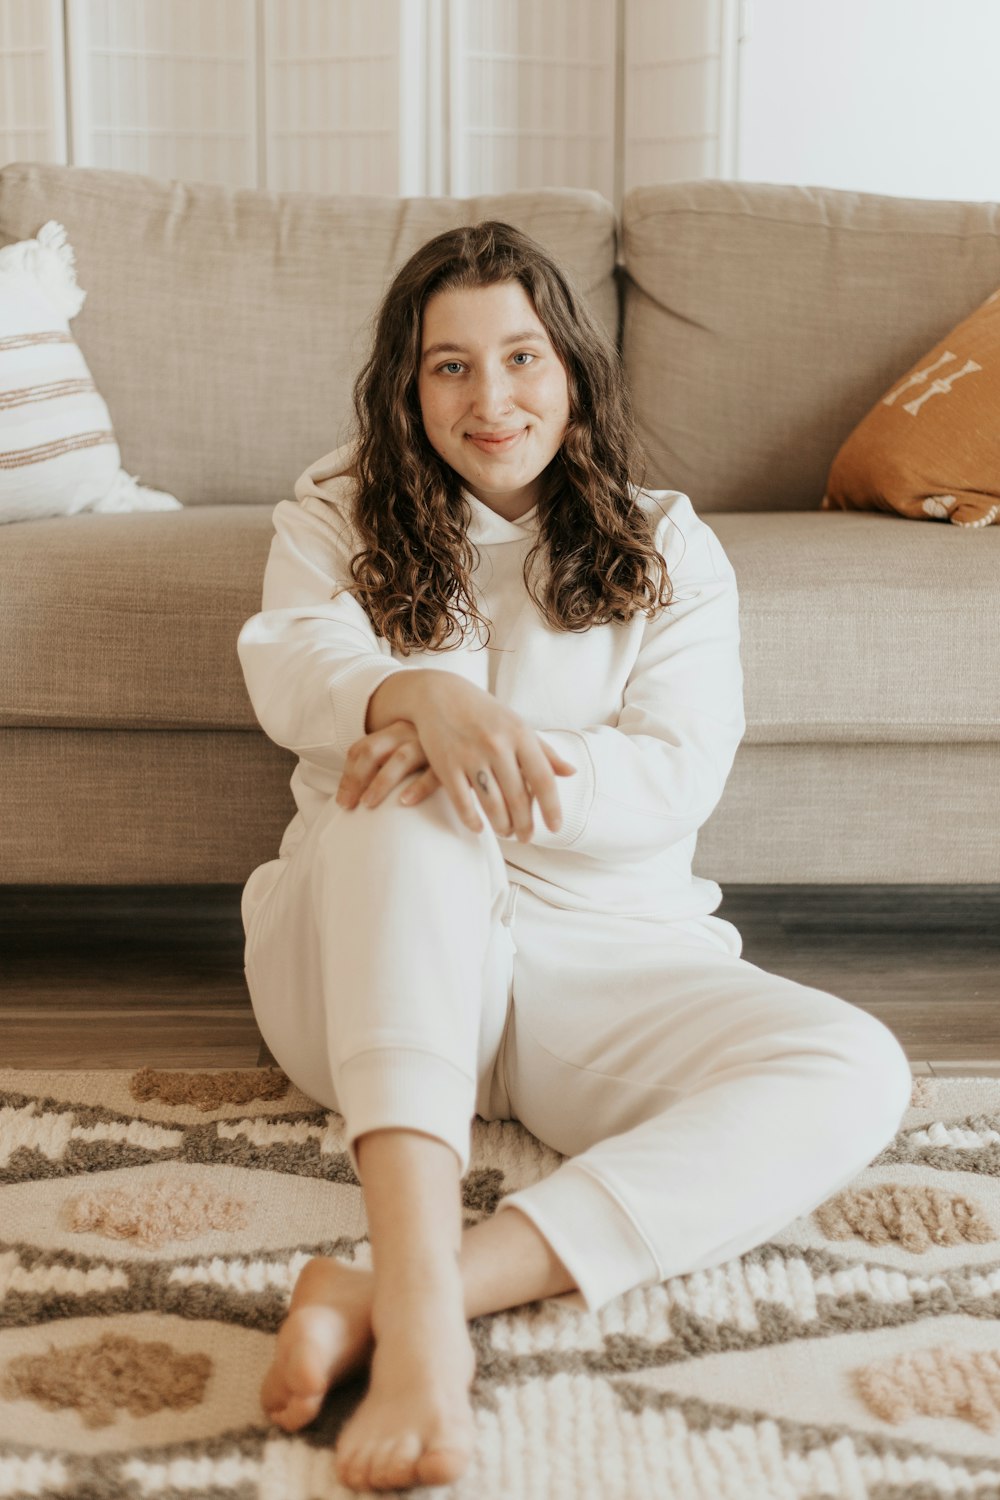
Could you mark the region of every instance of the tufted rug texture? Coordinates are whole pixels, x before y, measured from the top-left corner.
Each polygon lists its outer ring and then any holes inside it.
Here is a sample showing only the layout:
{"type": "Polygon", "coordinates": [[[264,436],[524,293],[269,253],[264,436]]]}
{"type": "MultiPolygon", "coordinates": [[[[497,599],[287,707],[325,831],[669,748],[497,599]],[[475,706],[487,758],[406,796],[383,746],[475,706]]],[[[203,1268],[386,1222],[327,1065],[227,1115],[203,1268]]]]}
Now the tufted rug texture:
{"type": "MultiPolygon", "coordinates": [[[[467,1472],[454,1485],[372,1493],[466,1500],[928,1500],[954,1496],[1000,1499],[1000,1079],[919,1077],[898,1137],[852,1184],[767,1243],[716,1268],[633,1291],[591,1315],[573,1294],[472,1321],[478,1365],[472,1396],[479,1441],[467,1472]]],[[[289,1435],[265,1419],[257,1396],[299,1268],[319,1253],[370,1266],[362,1193],[346,1155],[342,1119],[296,1090],[278,1070],[168,1073],[0,1071],[0,1498],[14,1500],[349,1500],[331,1462],[339,1428],[364,1394],[363,1376],[334,1389],[311,1427],[289,1435]]],[[[550,1172],[562,1161],[513,1121],[477,1121],[463,1195],[466,1224],[491,1214],[503,1195],[550,1172]]]]}

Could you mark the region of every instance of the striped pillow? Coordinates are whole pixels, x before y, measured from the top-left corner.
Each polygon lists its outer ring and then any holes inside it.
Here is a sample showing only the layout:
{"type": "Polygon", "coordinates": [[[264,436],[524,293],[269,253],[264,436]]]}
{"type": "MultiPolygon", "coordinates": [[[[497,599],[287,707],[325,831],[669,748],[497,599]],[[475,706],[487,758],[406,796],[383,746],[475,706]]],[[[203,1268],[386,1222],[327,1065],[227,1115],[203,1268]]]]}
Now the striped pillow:
{"type": "Polygon", "coordinates": [[[122,469],[111,418],[68,324],[79,311],[87,294],[76,283],[73,252],[62,225],[49,220],[35,238],[0,248],[0,523],[97,511],[181,509],[176,497],[140,485],[122,469]]]}

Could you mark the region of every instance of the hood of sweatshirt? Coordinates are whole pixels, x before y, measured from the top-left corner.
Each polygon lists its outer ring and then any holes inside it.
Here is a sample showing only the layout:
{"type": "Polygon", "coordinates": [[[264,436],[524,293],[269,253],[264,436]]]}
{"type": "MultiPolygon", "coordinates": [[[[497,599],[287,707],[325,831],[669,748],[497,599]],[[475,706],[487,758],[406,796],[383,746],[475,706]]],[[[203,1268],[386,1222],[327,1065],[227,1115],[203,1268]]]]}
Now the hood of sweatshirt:
{"type": "MultiPolygon", "coordinates": [[[[538,524],[537,505],[515,521],[505,519],[468,491],[462,490],[472,512],[467,531],[468,538],[479,546],[497,544],[534,538],[538,524]]],[[[303,473],[295,483],[294,492],[297,501],[310,496],[341,507],[344,497],[336,482],[350,472],[354,455],[354,444],[348,443],[316,460],[303,473]]]]}

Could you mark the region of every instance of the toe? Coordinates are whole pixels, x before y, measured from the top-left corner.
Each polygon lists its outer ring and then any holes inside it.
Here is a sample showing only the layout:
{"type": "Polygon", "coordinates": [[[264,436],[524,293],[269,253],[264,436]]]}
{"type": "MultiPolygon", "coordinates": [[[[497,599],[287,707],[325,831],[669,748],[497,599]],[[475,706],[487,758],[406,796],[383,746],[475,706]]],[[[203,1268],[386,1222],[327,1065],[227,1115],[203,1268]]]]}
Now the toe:
{"type": "Polygon", "coordinates": [[[319,1411],[329,1382],[327,1376],[328,1357],[321,1341],[309,1328],[298,1330],[297,1340],[284,1350],[268,1372],[261,1390],[261,1403],[269,1417],[286,1430],[296,1430],[314,1419],[319,1411]]]}
{"type": "Polygon", "coordinates": [[[272,1412],[283,1404],[287,1394],[286,1389],[278,1368],[278,1362],[274,1361],[265,1376],[260,1389],[260,1404],[265,1413],[270,1416],[272,1412]]]}
{"type": "Polygon", "coordinates": [[[315,1417],[322,1403],[323,1390],[314,1379],[303,1373],[295,1360],[295,1350],[283,1358],[277,1359],[264,1379],[260,1395],[261,1405],[268,1418],[287,1431],[297,1430],[315,1417]]]}
{"type": "Polygon", "coordinates": [[[395,1439],[387,1439],[382,1442],[373,1445],[370,1451],[369,1474],[369,1483],[373,1486],[385,1486],[387,1482],[387,1474],[392,1462],[392,1457],[396,1444],[395,1439]]]}
{"type": "Polygon", "coordinates": [[[274,1365],[262,1384],[260,1396],[261,1407],[268,1419],[288,1431],[294,1430],[315,1415],[318,1403],[312,1411],[304,1410],[302,1398],[289,1389],[283,1370],[274,1365]]]}
{"type": "Polygon", "coordinates": [[[457,1479],[467,1467],[473,1446],[473,1438],[471,1430],[467,1432],[451,1428],[446,1432],[442,1431],[431,1435],[432,1440],[427,1442],[424,1451],[416,1461],[418,1481],[427,1484],[447,1484],[457,1479]]]}
{"type": "Polygon", "coordinates": [[[343,1484],[355,1489],[367,1488],[367,1476],[366,1449],[363,1445],[360,1449],[352,1447],[343,1453],[338,1449],[335,1455],[335,1464],[338,1477],[343,1484]]]}
{"type": "Polygon", "coordinates": [[[410,1485],[414,1482],[416,1461],[421,1451],[420,1439],[414,1432],[382,1444],[375,1454],[370,1469],[369,1482],[373,1487],[386,1488],[397,1488],[410,1485]]]}
{"type": "Polygon", "coordinates": [[[291,1394],[282,1410],[275,1413],[272,1419],[289,1431],[296,1431],[315,1419],[322,1404],[323,1395],[301,1396],[291,1394]]]}
{"type": "Polygon", "coordinates": [[[371,1489],[370,1476],[373,1456],[377,1449],[377,1444],[369,1441],[361,1449],[352,1468],[352,1479],[357,1487],[366,1490],[371,1489]]]}
{"type": "Polygon", "coordinates": [[[285,1383],[289,1393],[299,1397],[312,1397],[322,1392],[325,1388],[330,1360],[328,1351],[311,1328],[301,1334],[298,1340],[289,1350],[285,1361],[284,1372],[285,1383]]]}

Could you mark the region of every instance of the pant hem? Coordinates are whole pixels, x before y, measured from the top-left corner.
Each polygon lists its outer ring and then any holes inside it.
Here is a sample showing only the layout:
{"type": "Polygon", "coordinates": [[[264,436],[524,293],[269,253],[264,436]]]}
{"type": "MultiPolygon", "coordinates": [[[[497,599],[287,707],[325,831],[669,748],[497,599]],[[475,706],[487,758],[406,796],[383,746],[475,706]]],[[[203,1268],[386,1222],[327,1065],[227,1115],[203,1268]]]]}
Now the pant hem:
{"type": "Polygon", "coordinates": [[[471,1152],[471,1126],[475,1111],[477,1081],[434,1052],[404,1047],[382,1047],[367,1050],[342,1063],[336,1073],[335,1086],[341,1114],[345,1118],[349,1156],[356,1175],[361,1180],[355,1142],[366,1131],[389,1128],[409,1129],[433,1136],[450,1146],[458,1159],[462,1178],[468,1170],[471,1152]]]}
{"type": "Polygon", "coordinates": [[[656,1260],[639,1229],[613,1193],[599,1178],[570,1160],[545,1179],[502,1199],[496,1212],[516,1206],[532,1221],[576,1282],[589,1312],[596,1312],[610,1300],[638,1286],[655,1284],[662,1280],[656,1260]]]}

